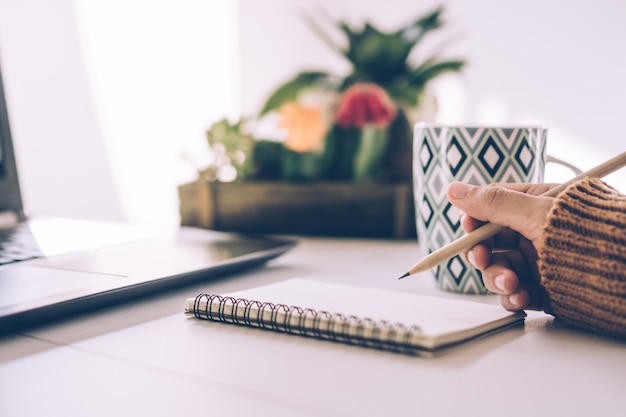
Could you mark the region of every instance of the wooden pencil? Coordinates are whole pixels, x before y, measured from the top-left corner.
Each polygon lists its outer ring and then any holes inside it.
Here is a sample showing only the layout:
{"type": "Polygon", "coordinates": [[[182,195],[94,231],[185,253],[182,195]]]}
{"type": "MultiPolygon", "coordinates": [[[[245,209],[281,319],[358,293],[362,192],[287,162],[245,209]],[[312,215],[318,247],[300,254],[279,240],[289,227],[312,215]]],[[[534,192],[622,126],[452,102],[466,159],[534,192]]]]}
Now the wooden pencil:
{"type": "MultiPolygon", "coordinates": [[[[412,267],[402,276],[399,279],[430,269],[451,258],[479,243],[493,236],[503,230],[504,226],[488,223],[445,246],[433,252],[426,256],[412,267]]],[[[572,183],[586,177],[592,177],[601,178],[609,174],[618,170],[626,165],[626,151],[583,173],[564,183],[554,187],[541,195],[554,197],[572,183]]]]}

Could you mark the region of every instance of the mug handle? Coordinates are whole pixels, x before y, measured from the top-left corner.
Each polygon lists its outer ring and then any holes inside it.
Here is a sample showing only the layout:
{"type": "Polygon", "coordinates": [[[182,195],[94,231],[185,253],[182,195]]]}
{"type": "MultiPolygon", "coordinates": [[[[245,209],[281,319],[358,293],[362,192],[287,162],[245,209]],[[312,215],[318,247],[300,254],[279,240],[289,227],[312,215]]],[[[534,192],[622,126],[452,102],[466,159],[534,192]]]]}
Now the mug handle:
{"type": "Polygon", "coordinates": [[[583,171],[575,166],[565,161],[550,155],[547,155],[546,159],[546,163],[554,163],[565,166],[566,167],[573,171],[576,176],[577,176],[583,173],[583,171]]]}

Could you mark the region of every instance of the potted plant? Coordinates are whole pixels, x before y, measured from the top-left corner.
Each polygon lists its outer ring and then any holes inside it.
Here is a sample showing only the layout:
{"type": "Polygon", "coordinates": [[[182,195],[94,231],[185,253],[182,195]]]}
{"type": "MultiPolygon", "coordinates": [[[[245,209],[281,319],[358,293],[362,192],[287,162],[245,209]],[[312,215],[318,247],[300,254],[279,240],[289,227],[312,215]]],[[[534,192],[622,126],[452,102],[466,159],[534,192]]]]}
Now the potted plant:
{"type": "Polygon", "coordinates": [[[257,116],[232,122],[222,120],[212,125],[207,132],[208,141],[216,156],[212,164],[199,172],[201,180],[210,190],[212,221],[204,222],[204,226],[222,228],[217,217],[226,215],[219,210],[237,211],[239,217],[231,219],[226,228],[267,232],[300,232],[299,224],[317,223],[317,231],[307,229],[306,233],[356,235],[370,234],[381,235],[378,231],[363,232],[365,220],[380,224],[384,216],[391,217],[391,226],[385,225],[386,235],[405,236],[413,234],[411,184],[412,126],[412,110],[419,108],[426,96],[428,82],[445,73],[462,71],[466,63],[463,59],[444,60],[435,55],[419,60],[413,54],[423,39],[443,26],[441,6],[393,32],[381,31],[369,22],[358,28],[341,21],[335,22],[334,27],[343,38],[344,44],[338,45],[316,20],[308,18],[310,26],[326,44],[350,63],[350,71],[342,76],[318,69],[300,72],[279,86],[268,98],[257,116]],[[282,135],[278,140],[255,133],[255,125],[264,120],[276,120],[275,126],[282,135]],[[372,196],[384,200],[387,210],[374,210],[371,219],[357,219],[366,206],[375,206],[372,196]],[[218,182],[220,169],[236,173],[236,180],[227,186],[218,182]],[[219,206],[218,200],[236,187],[235,200],[228,208],[219,206]],[[243,196],[257,195],[249,187],[269,187],[258,195],[258,202],[242,201],[243,196]],[[268,225],[266,211],[277,215],[279,223],[268,225]],[[243,207],[252,218],[243,221],[241,211],[234,206],[243,207]],[[303,209],[295,209],[306,196],[312,196],[303,209]],[[263,217],[266,227],[249,227],[262,219],[255,217],[263,217]],[[364,197],[358,198],[347,190],[360,190],[364,197]],[[284,228],[285,219],[293,219],[293,226],[284,228]],[[338,195],[352,195],[347,201],[338,195]],[[342,205],[340,209],[333,211],[332,206],[342,205]],[[289,190],[295,190],[299,195],[291,195],[289,190]],[[275,203],[266,209],[269,200],[275,203]],[[330,216],[339,223],[329,222],[330,216]]]}

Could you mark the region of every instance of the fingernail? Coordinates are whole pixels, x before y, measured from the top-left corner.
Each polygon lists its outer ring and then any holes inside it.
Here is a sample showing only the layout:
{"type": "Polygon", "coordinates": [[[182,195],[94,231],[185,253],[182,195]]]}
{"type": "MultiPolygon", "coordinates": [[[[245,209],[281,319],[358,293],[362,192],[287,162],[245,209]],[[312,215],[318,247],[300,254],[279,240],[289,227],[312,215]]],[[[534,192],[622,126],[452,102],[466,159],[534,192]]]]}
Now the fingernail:
{"type": "Polygon", "coordinates": [[[495,286],[500,290],[504,291],[505,289],[504,284],[505,278],[504,274],[500,274],[495,277],[494,282],[495,286]]]}
{"type": "Polygon", "coordinates": [[[518,307],[520,306],[518,294],[514,293],[516,294],[511,294],[509,297],[509,302],[514,306],[518,307]]]}
{"type": "Polygon", "coordinates": [[[470,249],[467,254],[467,258],[470,263],[474,266],[476,266],[475,263],[475,255],[473,249],[470,249]]]}
{"type": "Polygon", "coordinates": [[[463,183],[459,182],[452,182],[449,186],[448,190],[451,197],[459,199],[464,198],[467,194],[469,190],[469,186],[463,183]]]}

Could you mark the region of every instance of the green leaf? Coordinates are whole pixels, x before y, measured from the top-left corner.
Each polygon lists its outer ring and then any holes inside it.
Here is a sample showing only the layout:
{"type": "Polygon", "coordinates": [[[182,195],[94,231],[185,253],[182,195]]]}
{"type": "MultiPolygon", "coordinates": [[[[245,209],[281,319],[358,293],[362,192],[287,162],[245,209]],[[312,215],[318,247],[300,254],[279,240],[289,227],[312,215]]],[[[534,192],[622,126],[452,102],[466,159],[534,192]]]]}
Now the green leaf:
{"type": "Polygon", "coordinates": [[[283,84],[270,95],[262,109],[260,115],[263,115],[271,111],[279,108],[285,103],[291,101],[295,101],[302,90],[318,85],[318,84],[330,80],[331,76],[328,73],[319,71],[311,71],[309,72],[303,72],[299,74],[293,79],[283,84]]]}
{"type": "Polygon", "coordinates": [[[247,134],[242,131],[242,121],[241,119],[231,123],[228,119],[224,118],[212,124],[210,128],[206,132],[206,134],[209,145],[214,145],[218,143],[222,143],[227,151],[233,151],[241,148],[243,144],[251,141],[253,139],[247,134]]]}
{"type": "Polygon", "coordinates": [[[347,39],[347,49],[343,51],[343,54],[348,61],[354,64],[355,57],[354,56],[354,52],[356,47],[360,42],[361,34],[355,32],[349,25],[342,21],[339,21],[338,24],[339,29],[344,33],[347,39]]]}
{"type": "Polygon", "coordinates": [[[410,107],[414,107],[418,105],[419,98],[422,92],[423,92],[424,86],[420,84],[414,86],[407,83],[403,83],[399,85],[394,84],[388,87],[387,91],[392,98],[397,101],[404,103],[410,107]]]}
{"type": "Polygon", "coordinates": [[[444,24],[441,17],[445,8],[439,7],[429,14],[419,18],[412,24],[397,31],[395,35],[405,40],[408,48],[409,46],[409,51],[413,49],[421,40],[426,34],[439,28],[444,24]]]}
{"type": "Polygon", "coordinates": [[[426,32],[437,29],[443,25],[443,21],[442,21],[441,17],[444,11],[444,7],[439,7],[429,14],[426,15],[417,20],[414,25],[422,29],[422,31],[426,32]]]}
{"type": "Polygon", "coordinates": [[[430,58],[417,68],[411,72],[411,75],[409,79],[410,85],[415,86],[424,86],[429,81],[447,72],[459,72],[466,64],[466,60],[453,60],[437,62],[435,58],[430,58]]]}
{"type": "Polygon", "coordinates": [[[370,28],[359,44],[355,46],[351,54],[353,57],[353,65],[355,73],[361,78],[385,86],[390,83],[393,79],[402,74],[406,71],[406,60],[410,50],[403,39],[392,35],[381,33],[370,28]]]}
{"type": "MultiPolygon", "coordinates": [[[[213,149],[216,144],[222,145],[226,156],[231,160],[230,164],[236,169],[238,178],[245,178],[251,171],[252,165],[250,161],[250,157],[253,151],[255,144],[255,138],[243,128],[245,120],[242,118],[235,122],[231,122],[225,118],[212,124],[206,132],[206,136],[209,144],[213,149]],[[243,161],[240,155],[243,154],[243,161]]],[[[216,165],[212,168],[218,168],[221,162],[216,165]]]]}

